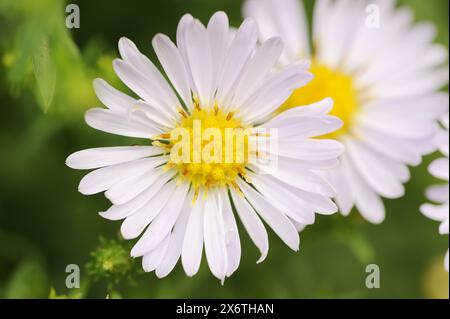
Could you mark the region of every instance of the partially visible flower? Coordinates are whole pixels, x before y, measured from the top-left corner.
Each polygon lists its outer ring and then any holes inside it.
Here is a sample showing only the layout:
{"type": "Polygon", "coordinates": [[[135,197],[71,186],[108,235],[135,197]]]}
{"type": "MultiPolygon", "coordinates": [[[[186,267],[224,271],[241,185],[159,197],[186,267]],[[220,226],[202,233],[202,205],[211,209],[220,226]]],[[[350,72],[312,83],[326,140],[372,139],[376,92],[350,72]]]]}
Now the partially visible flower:
{"type": "Polygon", "coordinates": [[[382,198],[399,198],[405,194],[404,184],[410,179],[409,165],[417,165],[422,161],[422,156],[436,150],[430,141],[438,129],[437,121],[448,109],[448,94],[437,91],[448,82],[447,48],[432,43],[436,33],[435,26],[426,23],[414,24],[411,10],[404,8],[396,8],[393,0],[360,0],[356,1],[336,0],[316,0],[312,26],[312,40],[309,39],[307,20],[301,0],[247,0],[244,6],[244,15],[256,18],[260,28],[260,36],[263,41],[274,36],[280,36],[286,44],[281,63],[288,64],[307,58],[312,60],[311,72],[316,76],[310,85],[299,89],[284,103],[279,112],[301,105],[308,104],[330,96],[336,103],[331,113],[344,121],[344,127],[330,135],[344,143],[347,152],[341,157],[341,167],[326,175],[337,190],[336,201],[342,214],[348,215],[355,205],[365,219],[373,223],[381,223],[385,217],[385,210],[382,198]]]}
{"type": "MultiPolygon", "coordinates": [[[[445,129],[438,133],[435,139],[436,145],[445,157],[434,160],[429,167],[429,172],[435,177],[447,182],[444,184],[433,186],[428,189],[426,194],[429,200],[437,204],[422,204],[421,209],[422,213],[429,218],[439,222],[441,222],[439,229],[440,234],[449,234],[449,116],[448,114],[442,119],[442,123],[445,129]]],[[[447,251],[445,258],[445,267],[448,272],[449,270],[449,251],[447,251]]]]}
{"type": "MultiPolygon", "coordinates": [[[[270,116],[294,91],[312,80],[306,63],[299,63],[276,71],[272,71],[284,48],[279,38],[272,38],[257,46],[257,25],[250,19],[245,20],[235,33],[230,30],[226,14],[218,11],[210,20],[207,27],[190,15],[185,15],[178,25],[176,46],[166,35],[156,35],[153,40],[153,47],[169,80],[170,84],[149,59],[142,54],[130,40],[123,38],[118,43],[122,59],[113,61],[114,68],[121,80],[140,97],[135,99],[118,91],[101,79],[95,80],[94,87],[99,98],[108,109],[96,108],[87,112],[86,121],[92,127],[109,133],[152,140],[152,145],[90,149],[72,154],[67,160],[67,165],[76,169],[96,169],[81,180],[79,190],[84,194],[105,193],[114,205],[100,214],[109,220],[124,220],[120,231],[126,240],[140,237],[131,252],[133,257],[143,257],[142,265],[145,271],[154,271],[158,277],[164,277],[172,271],[180,257],[186,274],[191,277],[198,272],[204,250],[211,273],[222,281],[238,268],[241,255],[240,240],[235,215],[239,216],[245,229],[261,253],[261,262],[268,254],[268,235],[262,220],[293,250],[299,250],[298,228],[314,223],[315,213],[330,214],[338,210],[331,199],[335,194],[334,190],[317,172],[335,167],[343,150],[341,143],[332,140],[312,138],[338,130],[343,122],[329,115],[333,101],[326,99],[312,105],[290,110],[275,118],[270,116]],[[222,138],[230,128],[249,132],[242,143],[249,155],[237,160],[237,148],[231,149],[231,163],[219,155],[217,160],[209,161],[198,153],[205,142],[202,138],[212,132],[219,136],[219,148],[214,147],[214,155],[220,154],[222,138]],[[185,133],[189,141],[186,145],[187,162],[174,161],[173,155],[178,155],[178,139],[174,138],[175,133],[185,133]],[[273,156],[278,164],[274,169],[258,160],[273,156]],[[277,150],[266,146],[275,141],[277,150]],[[277,128],[276,135],[270,134],[272,128],[277,128]]],[[[206,148],[211,144],[208,138],[206,148]]]]}

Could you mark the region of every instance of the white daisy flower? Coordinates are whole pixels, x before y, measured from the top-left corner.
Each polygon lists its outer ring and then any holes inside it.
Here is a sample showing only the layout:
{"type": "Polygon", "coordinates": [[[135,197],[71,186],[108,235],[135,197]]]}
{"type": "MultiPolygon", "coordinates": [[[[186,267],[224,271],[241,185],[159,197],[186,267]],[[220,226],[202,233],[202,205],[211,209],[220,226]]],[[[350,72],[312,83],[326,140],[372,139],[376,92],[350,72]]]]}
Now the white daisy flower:
{"type": "Polygon", "coordinates": [[[244,6],[244,16],[256,18],[260,28],[260,36],[263,41],[274,36],[279,36],[286,42],[282,60],[285,65],[304,58],[312,59],[311,71],[315,76],[314,80],[307,86],[298,90],[285,102],[280,111],[296,106],[307,104],[327,96],[334,100],[335,105],[331,113],[344,121],[343,127],[329,136],[344,142],[346,151],[341,160],[341,167],[326,175],[337,190],[336,201],[342,214],[348,215],[355,205],[364,218],[373,223],[381,223],[386,216],[382,198],[400,198],[405,192],[403,184],[410,179],[409,165],[418,165],[423,155],[433,151],[430,140],[437,130],[437,119],[448,110],[448,94],[436,92],[448,82],[447,51],[444,47],[432,43],[436,32],[433,26],[425,23],[413,24],[413,13],[407,8],[395,8],[395,1],[387,0],[369,1],[331,0],[317,0],[313,17],[311,47],[308,31],[308,25],[302,2],[298,0],[248,0],[244,6]]]}
{"type": "MultiPolygon", "coordinates": [[[[424,215],[431,219],[441,222],[439,230],[440,234],[449,234],[449,115],[447,114],[441,121],[445,129],[441,131],[436,135],[435,142],[439,149],[446,157],[434,160],[429,167],[429,172],[435,177],[446,181],[446,184],[438,185],[429,188],[426,194],[428,199],[438,204],[425,204],[421,206],[421,210],[424,215]]],[[[445,258],[445,267],[448,273],[449,269],[449,252],[447,251],[445,258]]]]}
{"type": "Polygon", "coordinates": [[[227,15],[219,11],[211,19],[206,27],[190,15],[185,15],[179,23],[176,46],[166,35],[158,34],[153,38],[153,47],[170,83],[165,78],[148,58],[141,54],[130,40],[123,38],[119,41],[119,50],[122,58],[114,61],[114,68],[119,77],[139,98],[134,98],[118,91],[101,79],[94,80],[96,95],[107,108],[93,108],[86,113],[86,121],[91,127],[109,133],[151,140],[153,145],[97,148],[85,150],[72,154],[67,160],[67,165],[76,169],[96,169],[83,178],[79,187],[80,192],[87,195],[103,192],[114,205],[99,215],[111,220],[124,220],[120,231],[125,239],[140,238],[130,253],[134,257],[143,256],[144,271],[155,271],[158,278],[170,274],[180,257],[186,274],[191,277],[198,272],[204,248],[207,262],[212,273],[222,281],[236,270],[240,262],[241,248],[235,215],[238,215],[245,229],[261,253],[260,263],[268,253],[268,237],[263,221],[292,249],[297,251],[299,247],[298,228],[314,222],[315,213],[328,214],[336,212],[337,208],[331,199],[335,194],[334,189],[316,171],[335,167],[343,150],[342,144],[332,140],[313,138],[334,131],[342,126],[342,121],[328,114],[332,107],[332,99],[326,99],[308,106],[290,110],[274,118],[270,116],[295,90],[310,81],[312,77],[306,63],[295,64],[277,71],[272,71],[284,49],[280,38],[272,38],[257,46],[257,24],[250,19],[245,20],[237,31],[230,31],[227,15]],[[210,128],[222,133],[230,128],[246,128],[251,132],[243,142],[250,155],[242,161],[208,161],[202,157],[199,163],[173,161],[177,143],[172,134],[180,129],[188,132],[188,161],[198,156],[196,126],[200,122],[202,135],[210,128]],[[263,156],[277,155],[278,166],[273,169],[257,159],[263,156]],[[277,128],[276,135],[262,134],[260,130],[277,128]],[[265,146],[267,142],[278,142],[276,150],[265,146]]]}

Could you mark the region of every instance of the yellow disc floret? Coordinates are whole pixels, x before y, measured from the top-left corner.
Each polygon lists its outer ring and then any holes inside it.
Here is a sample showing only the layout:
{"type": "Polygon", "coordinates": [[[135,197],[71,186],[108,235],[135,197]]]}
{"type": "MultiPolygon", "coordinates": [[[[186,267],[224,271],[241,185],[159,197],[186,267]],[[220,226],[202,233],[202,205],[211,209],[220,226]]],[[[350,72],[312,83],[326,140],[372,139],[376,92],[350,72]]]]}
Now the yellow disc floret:
{"type": "Polygon", "coordinates": [[[245,178],[245,168],[249,161],[249,144],[248,139],[250,127],[245,125],[242,121],[231,112],[224,112],[216,106],[212,108],[200,108],[198,104],[189,114],[181,110],[182,118],[173,130],[160,136],[167,139],[166,147],[170,150],[170,160],[166,166],[168,168],[175,168],[178,172],[179,181],[189,182],[197,193],[201,189],[206,192],[213,187],[222,187],[229,186],[236,187],[236,179],[239,175],[245,178]]]}
{"type": "Polygon", "coordinates": [[[330,114],[339,117],[344,123],[343,127],[333,133],[327,135],[326,138],[336,138],[348,132],[349,128],[351,127],[353,118],[359,108],[360,102],[358,92],[355,87],[353,81],[352,76],[344,73],[338,70],[334,70],[321,64],[313,63],[310,71],[314,74],[314,79],[307,85],[295,91],[284,104],[280,107],[279,112],[298,106],[302,106],[317,102],[327,97],[331,97],[334,101],[334,106],[330,114]]]}

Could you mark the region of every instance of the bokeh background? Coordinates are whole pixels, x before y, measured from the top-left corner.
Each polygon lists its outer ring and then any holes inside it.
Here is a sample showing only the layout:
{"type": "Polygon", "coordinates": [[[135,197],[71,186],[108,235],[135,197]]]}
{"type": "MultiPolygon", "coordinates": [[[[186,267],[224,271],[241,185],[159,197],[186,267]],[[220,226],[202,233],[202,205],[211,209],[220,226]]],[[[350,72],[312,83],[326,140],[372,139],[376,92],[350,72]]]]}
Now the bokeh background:
{"type": "MultiPolygon", "coordinates": [[[[86,198],[77,192],[77,185],[84,173],[65,167],[65,158],[74,151],[90,147],[134,144],[132,140],[95,131],[84,123],[83,114],[88,108],[100,105],[93,93],[91,82],[96,77],[102,77],[117,87],[125,89],[113,72],[111,62],[117,55],[117,42],[122,35],[134,40],[142,52],[155,59],[150,40],[158,32],[166,33],[173,38],[179,18],[188,12],[206,22],[214,11],[223,10],[228,13],[232,25],[237,26],[241,20],[241,0],[184,0],[70,1],[79,5],[81,12],[81,28],[69,30],[65,26],[65,7],[68,2],[56,0],[0,0],[0,298],[106,298],[211,298],[448,298],[449,276],[443,269],[443,257],[448,245],[448,237],[438,235],[438,224],[420,215],[418,208],[425,199],[423,193],[426,187],[436,181],[426,173],[426,167],[436,155],[429,156],[420,167],[412,169],[412,178],[407,187],[407,196],[397,200],[386,200],[387,218],[381,226],[365,223],[355,211],[347,219],[341,216],[319,217],[316,224],[302,232],[300,253],[291,252],[274,234],[270,233],[270,252],[266,262],[256,265],[259,254],[244,231],[240,232],[243,250],[240,269],[223,285],[210,274],[204,259],[198,275],[187,279],[179,264],[170,276],[162,280],[140,271],[140,260],[133,261],[127,256],[130,245],[119,237],[120,223],[104,220],[96,213],[110,206],[102,194],[86,198]],[[381,289],[365,288],[366,264],[379,264],[381,271],[381,289]],[[67,289],[65,285],[67,264],[79,264],[81,271],[81,289],[67,289]]],[[[429,20],[438,27],[437,41],[448,46],[448,0],[405,0],[399,2],[414,9],[418,21],[429,20]]],[[[315,1],[310,0],[305,2],[310,15],[315,1]]]]}

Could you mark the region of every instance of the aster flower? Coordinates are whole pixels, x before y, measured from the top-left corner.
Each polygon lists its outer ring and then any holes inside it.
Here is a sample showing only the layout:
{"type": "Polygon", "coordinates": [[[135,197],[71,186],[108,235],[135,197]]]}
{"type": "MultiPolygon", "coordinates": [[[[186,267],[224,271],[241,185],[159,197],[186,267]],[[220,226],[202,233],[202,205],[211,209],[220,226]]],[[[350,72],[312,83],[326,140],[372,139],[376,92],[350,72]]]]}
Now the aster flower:
{"type": "MultiPolygon", "coordinates": [[[[230,31],[227,15],[219,12],[213,15],[206,27],[190,15],[185,15],[178,25],[176,46],[166,35],[158,34],[153,38],[153,47],[169,81],[162,75],[151,61],[141,53],[130,40],[122,38],[119,42],[120,59],[114,61],[113,66],[119,77],[138,97],[134,98],[120,92],[101,79],[94,80],[94,88],[99,99],[107,108],[93,108],[86,113],[86,121],[91,127],[109,133],[150,140],[149,145],[97,148],[80,151],[68,157],[66,165],[76,169],[95,169],[82,179],[78,190],[86,195],[104,192],[113,205],[99,215],[111,220],[123,220],[121,232],[126,240],[140,237],[130,253],[134,257],[142,257],[143,269],[163,278],[170,273],[180,258],[186,274],[191,277],[198,272],[204,250],[211,273],[222,281],[236,270],[240,262],[241,250],[236,214],[261,254],[260,263],[268,253],[268,236],[263,221],[293,250],[299,250],[298,229],[314,222],[315,213],[330,214],[338,210],[331,198],[335,195],[334,189],[316,172],[337,166],[343,147],[340,142],[313,137],[333,132],[343,124],[338,118],[329,115],[333,101],[325,99],[309,106],[290,110],[274,118],[270,116],[294,91],[311,80],[308,63],[302,62],[274,71],[274,67],[283,51],[282,41],[278,38],[272,38],[257,46],[257,27],[252,19],[245,20],[237,31],[230,31]],[[242,160],[225,161],[222,156],[211,162],[202,156],[200,162],[193,159],[199,156],[197,146],[205,144],[196,132],[203,136],[212,129],[220,135],[230,129],[246,129],[242,145],[248,155],[242,160]],[[174,133],[187,132],[188,143],[179,144],[174,133]],[[188,162],[175,160],[185,146],[188,162]]],[[[237,157],[238,148],[233,146],[231,154],[237,157]]]]}
{"type": "Polygon", "coordinates": [[[421,163],[422,156],[435,150],[431,140],[438,128],[437,121],[448,109],[448,94],[437,91],[448,82],[447,51],[444,47],[432,43],[436,30],[432,25],[424,23],[414,24],[412,12],[406,8],[395,8],[395,1],[388,0],[370,1],[316,0],[312,26],[312,40],[309,39],[308,26],[302,2],[298,0],[247,0],[243,10],[245,16],[255,18],[260,28],[260,36],[263,41],[274,36],[279,36],[285,41],[285,48],[280,62],[285,65],[307,58],[312,60],[311,72],[316,76],[308,86],[296,90],[277,112],[283,111],[299,105],[305,105],[329,95],[336,103],[331,113],[343,120],[344,126],[329,136],[341,141],[346,149],[339,168],[325,175],[337,191],[336,201],[342,215],[348,215],[355,205],[365,219],[373,223],[381,223],[385,217],[385,210],[382,198],[399,198],[405,194],[404,183],[410,179],[409,167],[421,163]]]}
{"type": "MultiPolygon", "coordinates": [[[[434,160],[429,167],[430,174],[437,178],[444,180],[445,184],[433,186],[428,189],[426,194],[429,200],[437,204],[424,204],[421,206],[421,210],[424,215],[433,220],[441,222],[439,229],[440,234],[449,234],[449,131],[449,115],[447,114],[441,121],[445,129],[441,131],[436,135],[435,142],[439,149],[445,157],[434,160]]],[[[448,273],[449,269],[449,252],[447,251],[445,258],[445,267],[448,273]]]]}

